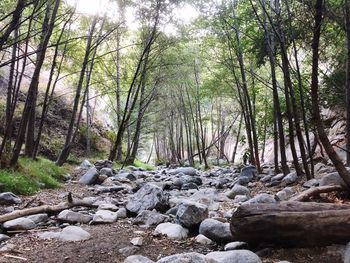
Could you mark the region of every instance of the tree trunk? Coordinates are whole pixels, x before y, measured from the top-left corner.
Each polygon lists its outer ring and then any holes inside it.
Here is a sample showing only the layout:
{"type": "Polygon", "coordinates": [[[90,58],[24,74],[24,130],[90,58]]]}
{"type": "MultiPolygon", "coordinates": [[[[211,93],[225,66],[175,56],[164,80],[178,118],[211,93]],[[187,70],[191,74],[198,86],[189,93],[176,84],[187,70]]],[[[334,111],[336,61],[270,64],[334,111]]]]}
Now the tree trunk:
{"type": "Polygon", "coordinates": [[[337,154],[333,148],[328,138],[324,128],[323,122],[321,118],[319,106],[318,89],[318,77],[319,55],[319,45],[321,30],[323,11],[323,0],[317,0],[315,6],[316,12],[314,17],[315,23],[313,31],[312,49],[313,53],[312,60],[312,77],[311,88],[312,108],[313,116],[317,130],[319,138],[324,148],[332,162],[339,174],[346,183],[349,188],[350,186],[350,174],[345,167],[342,161],[337,154]]]}
{"type": "Polygon", "coordinates": [[[347,140],[346,149],[347,149],[346,156],[347,157],[346,164],[348,166],[350,166],[350,0],[345,0],[345,18],[347,47],[347,51],[346,82],[346,136],[347,140]]]}

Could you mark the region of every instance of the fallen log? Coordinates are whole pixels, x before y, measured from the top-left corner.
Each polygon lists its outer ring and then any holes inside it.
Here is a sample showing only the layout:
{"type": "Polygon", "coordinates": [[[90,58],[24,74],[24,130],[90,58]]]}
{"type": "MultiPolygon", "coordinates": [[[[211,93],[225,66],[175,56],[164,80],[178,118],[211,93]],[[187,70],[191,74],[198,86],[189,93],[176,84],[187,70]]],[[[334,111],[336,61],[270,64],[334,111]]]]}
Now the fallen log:
{"type": "Polygon", "coordinates": [[[281,247],[309,247],[327,245],[337,243],[345,243],[350,241],[350,205],[343,205],[323,203],[284,202],[273,204],[244,204],[235,211],[232,216],[230,226],[233,237],[237,240],[247,242],[253,245],[271,245],[281,247]]]}
{"type": "Polygon", "coordinates": [[[344,191],[345,189],[345,188],[339,185],[333,185],[329,186],[325,186],[313,187],[307,190],[302,192],[298,195],[294,197],[293,197],[288,201],[305,201],[312,197],[322,193],[327,193],[337,191],[344,191]]]}
{"type": "Polygon", "coordinates": [[[29,208],[18,210],[13,211],[13,212],[2,215],[0,215],[0,223],[1,223],[21,217],[26,216],[42,213],[46,213],[53,214],[58,213],[66,209],[67,209],[78,206],[89,207],[97,207],[97,205],[94,205],[90,202],[85,201],[81,200],[73,200],[70,192],[68,195],[68,200],[59,204],[55,205],[44,205],[36,207],[29,208]]]}

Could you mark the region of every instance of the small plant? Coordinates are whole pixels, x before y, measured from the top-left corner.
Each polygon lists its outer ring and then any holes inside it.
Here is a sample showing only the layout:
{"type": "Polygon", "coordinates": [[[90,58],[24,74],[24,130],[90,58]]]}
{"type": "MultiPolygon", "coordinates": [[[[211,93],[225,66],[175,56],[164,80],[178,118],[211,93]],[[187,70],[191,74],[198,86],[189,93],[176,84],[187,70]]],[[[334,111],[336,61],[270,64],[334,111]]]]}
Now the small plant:
{"type": "Polygon", "coordinates": [[[135,160],[134,162],[134,166],[140,168],[142,168],[148,171],[151,171],[156,169],[155,166],[141,162],[140,160],[135,160]]]}

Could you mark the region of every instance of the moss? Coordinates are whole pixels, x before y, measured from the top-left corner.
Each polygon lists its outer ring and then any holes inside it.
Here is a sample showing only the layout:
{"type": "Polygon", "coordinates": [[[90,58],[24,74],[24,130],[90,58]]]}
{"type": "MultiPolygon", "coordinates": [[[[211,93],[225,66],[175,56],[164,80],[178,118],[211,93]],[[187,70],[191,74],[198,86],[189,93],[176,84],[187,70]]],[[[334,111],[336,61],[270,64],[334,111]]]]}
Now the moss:
{"type": "Polygon", "coordinates": [[[148,171],[151,171],[156,169],[155,166],[141,162],[140,160],[135,160],[134,162],[134,166],[137,167],[142,168],[148,171]]]}
{"type": "Polygon", "coordinates": [[[22,194],[27,195],[32,194],[36,192],[41,188],[56,188],[60,187],[59,181],[63,179],[67,171],[63,168],[58,166],[53,162],[43,158],[39,158],[35,161],[31,159],[27,158],[20,158],[19,163],[18,169],[14,170],[0,170],[0,191],[9,191],[18,194],[22,194]]]}

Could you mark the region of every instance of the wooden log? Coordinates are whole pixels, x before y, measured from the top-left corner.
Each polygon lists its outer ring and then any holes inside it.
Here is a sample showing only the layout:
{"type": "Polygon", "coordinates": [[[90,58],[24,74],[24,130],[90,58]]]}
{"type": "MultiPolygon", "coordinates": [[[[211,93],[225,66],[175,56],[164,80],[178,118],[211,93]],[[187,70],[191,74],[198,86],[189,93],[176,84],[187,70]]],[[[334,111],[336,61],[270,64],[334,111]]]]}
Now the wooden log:
{"type": "Polygon", "coordinates": [[[273,204],[246,204],[239,207],[233,214],[230,225],[232,234],[236,240],[248,242],[253,245],[270,245],[282,247],[308,247],[326,245],[337,243],[345,243],[350,241],[350,205],[343,205],[323,203],[284,202],[273,204]]]}
{"type": "Polygon", "coordinates": [[[323,193],[327,193],[337,191],[342,191],[346,190],[345,188],[339,185],[333,185],[329,186],[325,186],[313,187],[307,190],[302,192],[298,195],[294,197],[293,197],[288,201],[305,201],[314,196],[323,193]]]}
{"type": "Polygon", "coordinates": [[[4,214],[5,215],[0,215],[0,223],[1,223],[21,217],[26,216],[42,213],[46,213],[53,214],[58,213],[66,209],[67,209],[78,206],[89,207],[98,207],[90,202],[88,202],[80,200],[73,200],[71,194],[69,193],[67,202],[63,202],[59,204],[55,205],[44,205],[36,207],[28,208],[20,210],[16,210],[10,213],[4,214]]]}

